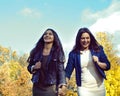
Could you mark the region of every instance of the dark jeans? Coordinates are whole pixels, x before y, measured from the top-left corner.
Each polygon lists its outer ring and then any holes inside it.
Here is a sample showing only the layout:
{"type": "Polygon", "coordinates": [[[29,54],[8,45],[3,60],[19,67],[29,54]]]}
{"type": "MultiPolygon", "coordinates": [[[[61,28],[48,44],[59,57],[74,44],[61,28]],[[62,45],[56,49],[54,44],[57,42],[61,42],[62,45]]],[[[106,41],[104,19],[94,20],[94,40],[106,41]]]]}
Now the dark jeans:
{"type": "Polygon", "coordinates": [[[33,91],[32,89],[33,93],[33,96],[57,96],[56,86],[54,85],[44,86],[40,86],[33,84],[33,91]]]}

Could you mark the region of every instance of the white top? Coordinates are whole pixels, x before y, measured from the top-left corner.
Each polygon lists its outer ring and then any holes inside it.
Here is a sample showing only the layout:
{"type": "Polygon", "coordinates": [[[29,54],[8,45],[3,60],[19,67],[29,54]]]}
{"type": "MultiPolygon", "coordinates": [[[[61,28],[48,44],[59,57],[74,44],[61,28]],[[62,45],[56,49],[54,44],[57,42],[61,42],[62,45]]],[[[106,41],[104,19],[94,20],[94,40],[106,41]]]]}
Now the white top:
{"type": "Polygon", "coordinates": [[[91,88],[95,87],[93,88],[95,88],[101,85],[102,82],[103,84],[103,79],[101,75],[100,75],[93,62],[92,57],[90,50],[86,50],[88,51],[81,51],[82,55],[81,53],[81,71],[82,69],[81,77],[81,81],[82,87],[91,88]]]}
{"type": "Polygon", "coordinates": [[[92,56],[90,50],[86,50],[88,51],[81,51],[81,60],[80,58],[81,62],[81,71],[82,69],[81,76],[81,86],[79,86],[77,87],[78,95],[79,96],[105,96],[105,89],[103,79],[102,77],[96,68],[94,62],[93,64],[92,56]]]}

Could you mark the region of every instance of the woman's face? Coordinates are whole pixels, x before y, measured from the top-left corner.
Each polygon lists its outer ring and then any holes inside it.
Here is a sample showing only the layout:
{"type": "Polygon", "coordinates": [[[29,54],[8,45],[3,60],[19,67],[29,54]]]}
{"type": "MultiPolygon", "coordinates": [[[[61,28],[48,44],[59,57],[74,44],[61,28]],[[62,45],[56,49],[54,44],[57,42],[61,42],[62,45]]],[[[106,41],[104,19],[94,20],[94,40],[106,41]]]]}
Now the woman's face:
{"type": "Polygon", "coordinates": [[[54,36],[52,31],[51,30],[47,30],[44,34],[43,38],[45,43],[53,43],[54,39],[54,36]]]}
{"type": "Polygon", "coordinates": [[[88,49],[89,49],[90,41],[91,41],[90,36],[87,32],[86,32],[82,34],[80,39],[80,43],[82,47],[83,50],[88,49]]]}

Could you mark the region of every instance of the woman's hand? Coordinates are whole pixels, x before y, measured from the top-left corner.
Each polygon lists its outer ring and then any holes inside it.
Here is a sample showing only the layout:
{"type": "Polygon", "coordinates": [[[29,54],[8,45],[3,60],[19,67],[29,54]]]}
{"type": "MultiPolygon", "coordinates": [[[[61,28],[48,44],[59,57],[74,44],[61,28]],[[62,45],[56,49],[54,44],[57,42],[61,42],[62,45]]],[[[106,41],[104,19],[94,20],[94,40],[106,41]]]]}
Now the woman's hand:
{"type": "Polygon", "coordinates": [[[99,60],[97,56],[93,56],[93,61],[97,63],[99,62],[99,60]]]}
{"type": "Polygon", "coordinates": [[[36,62],[33,68],[35,70],[42,68],[41,67],[41,62],[39,61],[37,62],[36,62]]]}
{"type": "Polygon", "coordinates": [[[67,87],[64,85],[62,85],[62,87],[58,89],[58,96],[65,96],[66,95],[67,87]]]}
{"type": "Polygon", "coordinates": [[[93,56],[93,61],[97,63],[101,68],[105,70],[107,66],[106,63],[102,62],[100,62],[97,56],[93,56]]]}

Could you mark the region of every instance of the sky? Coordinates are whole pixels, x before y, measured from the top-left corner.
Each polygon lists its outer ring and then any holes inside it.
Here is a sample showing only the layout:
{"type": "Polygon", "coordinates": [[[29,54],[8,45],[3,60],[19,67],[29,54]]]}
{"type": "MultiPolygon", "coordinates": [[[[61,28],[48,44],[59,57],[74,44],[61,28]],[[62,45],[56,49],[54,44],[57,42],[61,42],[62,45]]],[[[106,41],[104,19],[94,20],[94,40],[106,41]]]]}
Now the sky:
{"type": "Polygon", "coordinates": [[[16,50],[18,53],[29,53],[43,33],[47,28],[51,28],[55,30],[58,34],[63,45],[65,51],[67,55],[72,48],[74,44],[76,35],[79,29],[83,27],[88,27],[94,35],[98,32],[106,32],[112,34],[114,37],[113,41],[114,43],[115,48],[120,49],[120,38],[119,40],[120,34],[120,0],[1,0],[0,3],[0,45],[4,47],[11,48],[12,50],[16,50]]]}

